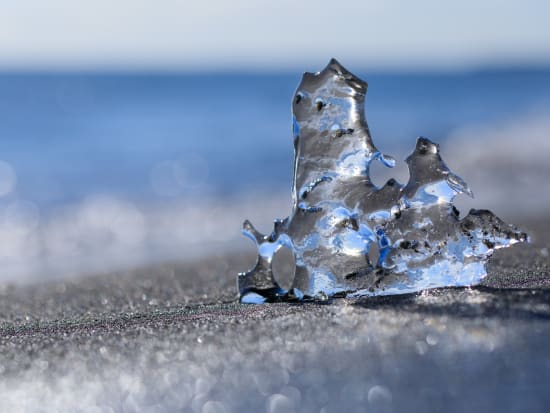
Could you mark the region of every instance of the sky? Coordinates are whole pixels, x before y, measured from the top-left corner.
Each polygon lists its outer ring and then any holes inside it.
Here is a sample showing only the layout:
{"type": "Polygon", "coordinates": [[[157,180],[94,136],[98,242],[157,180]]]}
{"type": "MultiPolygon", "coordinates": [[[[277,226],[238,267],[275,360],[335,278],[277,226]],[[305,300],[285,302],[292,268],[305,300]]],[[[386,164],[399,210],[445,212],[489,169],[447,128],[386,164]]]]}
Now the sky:
{"type": "Polygon", "coordinates": [[[501,65],[550,65],[550,0],[507,1],[503,0],[463,0],[459,1],[423,0],[409,1],[387,0],[302,0],[206,0],[200,1],[178,0],[0,0],[0,69],[148,69],[160,70],[289,69],[322,66],[332,55],[352,64],[389,69],[451,69],[501,65]]]}

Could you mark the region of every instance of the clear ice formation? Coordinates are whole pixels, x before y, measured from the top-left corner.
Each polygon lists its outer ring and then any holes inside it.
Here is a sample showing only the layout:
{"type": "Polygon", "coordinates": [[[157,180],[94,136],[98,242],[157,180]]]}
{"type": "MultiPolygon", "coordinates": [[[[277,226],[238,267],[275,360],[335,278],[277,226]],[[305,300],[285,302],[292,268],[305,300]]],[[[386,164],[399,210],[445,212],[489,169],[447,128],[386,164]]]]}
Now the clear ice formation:
{"type": "Polygon", "coordinates": [[[248,220],[243,223],[243,233],[256,243],[259,255],[254,269],[238,275],[238,286],[241,302],[254,303],[282,300],[323,299],[336,295],[351,296],[404,294],[437,287],[475,285],[487,274],[486,265],[494,250],[527,241],[527,235],[506,224],[488,210],[472,210],[462,220],[452,201],[460,193],[473,196],[466,183],[446,166],[440,155],[439,146],[428,139],[420,137],[412,154],[406,159],[410,176],[408,184],[402,185],[392,178],[380,189],[372,183],[369,174],[370,163],[378,161],[388,167],[394,167],[394,159],[379,152],[374,144],[365,119],[364,106],[367,84],[332,59],[323,71],[316,73],[305,73],[293,99],[294,170],[292,214],[285,219],[275,220],[273,232],[267,235],[260,234],[248,220]],[[294,256],[295,269],[293,282],[289,292],[280,287],[273,275],[272,263],[275,253],[282,247],[288,247],[294,256]]]}

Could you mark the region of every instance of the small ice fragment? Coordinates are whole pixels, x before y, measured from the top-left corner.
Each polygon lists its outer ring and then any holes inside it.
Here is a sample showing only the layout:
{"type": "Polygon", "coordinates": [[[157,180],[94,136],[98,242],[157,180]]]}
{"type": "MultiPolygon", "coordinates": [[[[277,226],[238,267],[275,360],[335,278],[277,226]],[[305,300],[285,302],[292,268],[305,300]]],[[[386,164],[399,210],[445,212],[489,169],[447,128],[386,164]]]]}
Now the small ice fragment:
{"type": "Polygon", "coordinates": [[[242,303],[251,304],[261,304],[265,302],[266,298],[259,294],[252,292],[250,292],[245,294],[241,297],[241,301],[242,303]]]}
{"type": "Polygon", "coordinates": [[[400,294],[447,286],[469,286],[477,284],[486,276],[486,263],[495,250],[528,241],[528,235],[503,222],[488,210],[472,210],[462,220],[452,202],[458,194],[474,195],[466,183],[448,168],[441,157],[439,145],[424,137],[418,138],[414,151],[406,160],[411,177],[405,186],[391,178],[381,189],[374,185],[369,174],[370,163],[377,161],[388,167],[396,165],[393,157],[381,153],[374,144],[365,118],[364,107],[367,84],[332,59],[322,72],[305,74],[293,98],[293,131],[295,154],[293,188],[293,207],[291,215],[283,220],[276,220],[273,232],[267,235],[261,234],[246,220],[242,232],[256,243],[259,254],[255,268],[238,276],[238,288],[242,303],[258,303],[281,300],[325,299],[337,295],[355,296],[400,294]],[[293,282],[288,292],[279,286],[273,275],[272,262],[275,254],[283,245],[293,253],[295,269],[293,282]]]}

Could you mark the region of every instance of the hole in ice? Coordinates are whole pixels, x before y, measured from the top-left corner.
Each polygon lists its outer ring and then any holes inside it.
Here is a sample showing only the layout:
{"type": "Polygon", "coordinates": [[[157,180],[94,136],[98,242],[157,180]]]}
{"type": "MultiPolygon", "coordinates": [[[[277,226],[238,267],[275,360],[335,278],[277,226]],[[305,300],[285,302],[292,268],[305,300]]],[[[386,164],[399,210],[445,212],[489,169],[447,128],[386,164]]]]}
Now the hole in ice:
{"type": "Polygon", "coordinates": [[[368,257],[370,264],[374,267],[377,265],[380,254],[380,249],[377,243],[372,243],[369,248],[368,257]]]}
{"type": "Polygon", "coordinates": [[[371,162],[369,169],[369,176],[372,182],[376,187],[381,188],[392,178],[398,182],[402,184],[408,181],[409,175],[407,167],[404,162],[397,162],[393,168],[389,168],[381,162],[371,162]]]}
{"type": "Polygon", "coordinates": [[[294,278],[295,268],[295,261],[294,256],[291,250],[287,247],[283,246],[276,252],[274,256],[272,261],[272,265],[273,277],[280,287],[288,291],[292,284],[294,278]]]}

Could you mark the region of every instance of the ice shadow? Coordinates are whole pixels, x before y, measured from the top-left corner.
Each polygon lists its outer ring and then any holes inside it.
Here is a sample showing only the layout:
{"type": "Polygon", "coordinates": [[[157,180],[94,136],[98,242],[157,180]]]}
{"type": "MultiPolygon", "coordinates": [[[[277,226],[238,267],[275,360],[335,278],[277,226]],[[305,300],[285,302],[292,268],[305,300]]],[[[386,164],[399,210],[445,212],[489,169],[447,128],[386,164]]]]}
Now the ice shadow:
{"type": "Polygon", "coordinates": [[[482,286],[473,288],[445,288],[426,291],[420,293],[389,296],[365,297],[357,299],[353,305],[371,310],[395,310],[401,312],[413,312],[438,316],[446,315],[454,317],[467,318],[497,318],[520,319],[539,319],[550,320],[550,289],[501,289],[482,286]]]}

